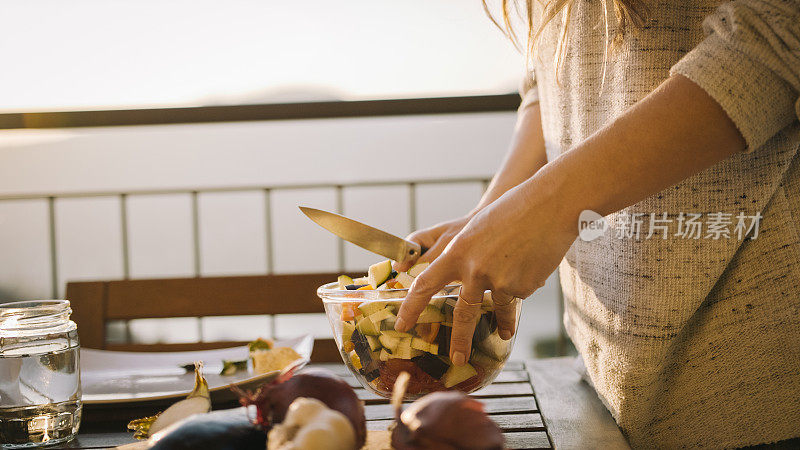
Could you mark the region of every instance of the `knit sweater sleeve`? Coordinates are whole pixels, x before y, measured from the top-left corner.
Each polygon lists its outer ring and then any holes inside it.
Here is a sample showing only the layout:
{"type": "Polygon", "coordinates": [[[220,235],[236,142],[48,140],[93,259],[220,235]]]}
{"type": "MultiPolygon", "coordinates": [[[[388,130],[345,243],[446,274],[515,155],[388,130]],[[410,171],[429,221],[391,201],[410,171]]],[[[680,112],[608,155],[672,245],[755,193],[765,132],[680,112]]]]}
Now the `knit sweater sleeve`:
{"type": "Polygon", "coordinates": [[[519,91],[521,98],[521,102],[518,110],[521,111],[530,106],[539,103],[538,87],[536,83],[535,75],[533,71],[527,71],[520,82],[519,91]]]}
{"type": "Polygon", "coordinates": [[[702,88],[721,105],[743,136],[747,144],[747,151],[758,149],[773,136],[800,116],[800,20],[800,0],[738,0],[725,3],[704,20],[703,27],[707,37],[671,68],[671,74],[680,74],[690,79],[702,88]]]}

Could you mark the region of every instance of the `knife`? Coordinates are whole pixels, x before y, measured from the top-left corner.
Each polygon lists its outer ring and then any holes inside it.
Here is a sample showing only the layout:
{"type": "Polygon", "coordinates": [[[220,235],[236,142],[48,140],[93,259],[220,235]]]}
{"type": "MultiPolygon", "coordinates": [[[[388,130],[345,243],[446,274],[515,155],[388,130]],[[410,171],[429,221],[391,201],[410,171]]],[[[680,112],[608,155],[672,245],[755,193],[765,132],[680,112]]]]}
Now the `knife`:
{"type": "Polygon", "coordinates": [[[313,221],[330,232],[345,240],[374,253],[378,254],[398,262],[411,262],[412,265],[427,249],[423,248],[418,244],[401,238],[381,230],[359,222],[341,215],[309,207],[299,206],[300,210],[313,221]]]}

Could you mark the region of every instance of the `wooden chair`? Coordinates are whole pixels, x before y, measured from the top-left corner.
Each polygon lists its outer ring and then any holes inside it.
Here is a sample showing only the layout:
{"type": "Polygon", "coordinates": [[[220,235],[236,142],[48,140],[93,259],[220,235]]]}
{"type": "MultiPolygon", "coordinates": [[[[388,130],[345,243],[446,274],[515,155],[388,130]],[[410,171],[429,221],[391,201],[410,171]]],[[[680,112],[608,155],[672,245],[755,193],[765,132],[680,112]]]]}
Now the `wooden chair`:
{"type": "MultiPolygon", "coordinates": [[[[235,341],[169,344],[118,344],[108,343],[106,337],[106,322],[113,320],[124,320],[149,318],[202,317],[210,316],[313,313],[324,312],[323,304],[316,294],[316,288],[325,283],[335,280],[338,274],[330,273],[309,274],[186,278],[74,282],[67,283],[66,298],[70,300],[82,347],[123,351],[177,351],[219,348],[243,344],[235,341]]],[[[316,339],[312,356],[312,362],[342,362],[333,339],[316,339]]]]}

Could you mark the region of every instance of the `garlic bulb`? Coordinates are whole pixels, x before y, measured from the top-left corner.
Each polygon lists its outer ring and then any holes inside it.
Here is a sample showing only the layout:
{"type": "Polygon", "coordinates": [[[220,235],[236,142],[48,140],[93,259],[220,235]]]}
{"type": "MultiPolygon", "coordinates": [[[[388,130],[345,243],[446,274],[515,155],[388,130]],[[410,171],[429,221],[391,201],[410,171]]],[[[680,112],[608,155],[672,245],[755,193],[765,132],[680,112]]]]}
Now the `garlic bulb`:
{"type": "Polygon", "coordinates": [[[330,409],[322,401],[312,398],[299,397],[292,402],[282,423],[274,425],[268,435],[267,450],[357,450],[355,432],[349,420],[340,412],[330,409]]]}

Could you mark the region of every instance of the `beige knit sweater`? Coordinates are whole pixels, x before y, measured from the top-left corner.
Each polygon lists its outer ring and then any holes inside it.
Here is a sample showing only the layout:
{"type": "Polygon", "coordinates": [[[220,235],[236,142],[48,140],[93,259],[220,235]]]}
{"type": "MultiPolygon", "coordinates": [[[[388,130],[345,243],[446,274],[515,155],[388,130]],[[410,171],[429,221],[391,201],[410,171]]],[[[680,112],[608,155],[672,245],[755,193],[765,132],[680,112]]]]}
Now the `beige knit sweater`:
{"type": "MultiPolygon", "coordinates": [[[[572,9],[568,51],[557,85],[553,68],[553,51],[563,23],[560,15],[546,29],[523,105],[540,102],[548,159],[553,159],[623,112],[675,72],[690,78],[720,103],[746,139],[748,150],[606,219],[611,226],[602,237],[588,243],[577,239],[560,266],[565,305],[564,325],[581,354],[596,390],[635,448],[734,447],[800,437],[800,156],[796,156],[800,140],[800,3],[796,1],[646,1],[650,14],[646,28],[609,55],[605,85],[601,91],[604,37],[600,0],[576,0],[572,9]],[[756,239],[737,239],[735,228],[737,214],[763,214],[756,239]],[[699,239],[676,236],[680,213],[701,213],[702,235],[699,239]],[[715,212],[732,213],[731,238],[705,237],[715,212]],[[659,233],[647,240],[650,212],[659,218],[668,213],[668,238],[659,233]],[[620,237],[624,222],[644,213],[640,237],[620,237]]],[[[616,21],[610,12],[612,36],[616,21]]]]}

